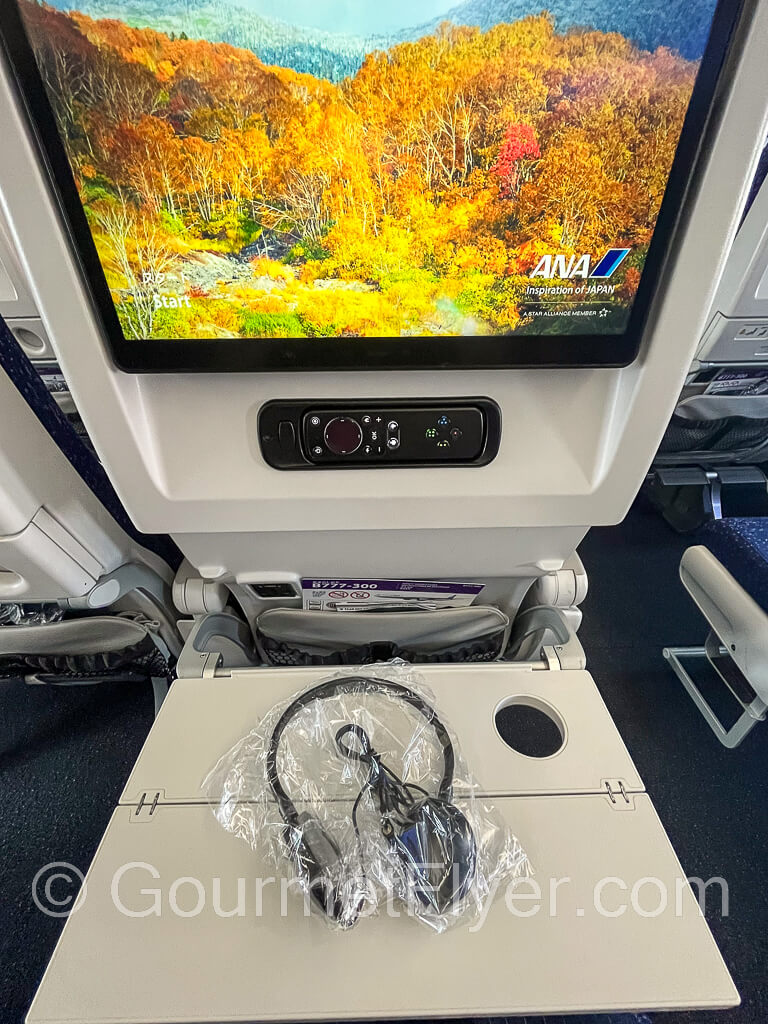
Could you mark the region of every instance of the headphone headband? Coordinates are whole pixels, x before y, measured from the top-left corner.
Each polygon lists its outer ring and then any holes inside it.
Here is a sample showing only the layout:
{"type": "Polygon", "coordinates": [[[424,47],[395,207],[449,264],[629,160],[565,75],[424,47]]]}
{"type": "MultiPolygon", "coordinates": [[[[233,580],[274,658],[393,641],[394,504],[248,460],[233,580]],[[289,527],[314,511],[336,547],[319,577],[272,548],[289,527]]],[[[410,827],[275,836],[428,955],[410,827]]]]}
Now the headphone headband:
{"type": "Polygon", "coordinates": [[[351,676],[322,683],[297,697],[284,711],[273,731],[266,763],[267,778],[284,819],[288,825],[297,825],[299,816],[295,806],[281,784],[277,768],[277,759],[280,741],[283,733],[291,721],[305,708],[317,701],[336,696],[366,692],[382,692],[392,695],[415,709],[433,728],[442,748],[443,760],[443,772],[438,791],[438,798],[447,801],[451,800],[455,763],[454,749],[447,730],[432,707],[416,693],[403,685],[376,677],[351,676]]]}

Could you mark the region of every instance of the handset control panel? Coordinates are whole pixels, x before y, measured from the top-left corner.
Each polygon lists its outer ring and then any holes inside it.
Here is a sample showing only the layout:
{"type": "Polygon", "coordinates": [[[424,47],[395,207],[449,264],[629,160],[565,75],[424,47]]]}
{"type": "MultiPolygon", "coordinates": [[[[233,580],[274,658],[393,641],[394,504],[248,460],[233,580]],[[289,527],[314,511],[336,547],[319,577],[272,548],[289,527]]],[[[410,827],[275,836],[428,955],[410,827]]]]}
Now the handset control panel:
{"type": "Polygon", "coordinates": [[[326,401],[271,401],[262,408],[259,418],[259,437],[262,452],[267,463],[277,469],[368,468],[485,465],[495,457],[500,443],[500,414],[497,404],[486,398],[460,400],[326,401]]]}

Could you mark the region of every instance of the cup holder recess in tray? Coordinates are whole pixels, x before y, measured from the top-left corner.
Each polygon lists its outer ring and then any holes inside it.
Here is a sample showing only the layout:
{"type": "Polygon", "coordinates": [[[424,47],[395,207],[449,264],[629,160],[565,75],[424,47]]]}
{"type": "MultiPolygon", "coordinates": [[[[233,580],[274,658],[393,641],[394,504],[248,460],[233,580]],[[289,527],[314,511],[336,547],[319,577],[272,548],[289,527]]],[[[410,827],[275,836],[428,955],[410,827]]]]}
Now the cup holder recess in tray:
{"type": "Polygon", "coordinates": [[[566,726],[560,714],[551,705],[535,697],[526,695],[513,697],[502,701],[496,709],[494,716],[495,727],[502,741],[513,750],[527,757],[543,759],[554,756],[562,750],[566,741],[566,726]]]}

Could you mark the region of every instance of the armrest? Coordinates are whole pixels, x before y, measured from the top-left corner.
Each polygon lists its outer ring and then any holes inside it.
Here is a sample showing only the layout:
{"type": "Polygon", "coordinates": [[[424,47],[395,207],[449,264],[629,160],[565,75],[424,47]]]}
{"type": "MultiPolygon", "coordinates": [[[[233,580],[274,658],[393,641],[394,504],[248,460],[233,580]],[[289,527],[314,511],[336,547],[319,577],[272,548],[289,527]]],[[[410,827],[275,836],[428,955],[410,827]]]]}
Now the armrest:
{"type": "Polygon", "coordinates": [[[762,700],[768,700],[768,616],[712,553],[706,547],[698,545],[685,550],[680,565],[680,579],[722,643],[727,647],[732,658],[762,700]]]}

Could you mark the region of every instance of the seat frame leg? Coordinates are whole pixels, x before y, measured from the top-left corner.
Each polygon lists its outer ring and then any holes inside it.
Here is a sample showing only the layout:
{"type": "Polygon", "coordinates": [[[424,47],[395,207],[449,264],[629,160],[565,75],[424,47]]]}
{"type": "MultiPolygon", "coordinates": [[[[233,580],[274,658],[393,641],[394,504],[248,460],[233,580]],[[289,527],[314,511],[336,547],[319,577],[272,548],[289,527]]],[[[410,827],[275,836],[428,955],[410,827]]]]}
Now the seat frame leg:
{"type": "MultiPolygon", "coordinates": [[[[663,649],[663,654],[682,683],[702,715],[723,746],[730,749],[736,748],[745,738],[758,722],[765,720],[768,706],[760,697],[756,696],[751,702],[747,703],[736,694],[711,657],[712,645],[712,636],[706,646],[690,647],[668,647],[663,649]],[[743,709],[743,713],[729,730],[725,727],[702,693],[684,664],[682,659],[706,659],[715,669],[720,677],[743,709]]],[[[726,656],[726,651],[721,649],[726,656]]]]}

